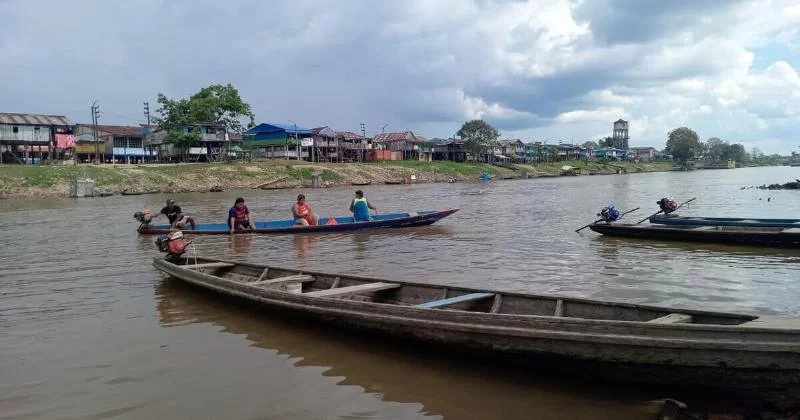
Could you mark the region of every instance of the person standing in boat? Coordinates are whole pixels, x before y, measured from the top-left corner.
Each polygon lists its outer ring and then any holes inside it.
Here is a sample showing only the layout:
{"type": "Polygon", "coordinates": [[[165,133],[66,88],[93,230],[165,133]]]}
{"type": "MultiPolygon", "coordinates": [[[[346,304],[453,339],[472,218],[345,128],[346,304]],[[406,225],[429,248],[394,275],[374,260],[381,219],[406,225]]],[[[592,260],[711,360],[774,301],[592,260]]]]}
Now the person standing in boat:
{"type": "Polygon", "coordinates": [[[295,203],[292,207],[292,211],[295,224],[305,226],[314,225],[318,225],[319,221],[319,217],[313,213],[310,207],[306,202],[304,194],[299,194],[295,203]]]}
{"type": "Polygon", "coordinates": [[[245,204],[245,200],[240,197],[235,200],[234,206],[229,209],[228,220],[228,224],[231,235],[236,230],[243,230],[245,229],[254,230],[255,224],[252,220],[252,216],[248,208],[245,204]]]}
{"type": "Polygon", "coordinates": [[[161,215],[166,215],[170,224],[171,228],[185,229],[187,224],[190,225],[192,230],[195,230],[196,225],[194,219],[188,216],[183,214],[180,206],[176,205],[174,199],[167,199],[166,206],[161,209],[160,213],[152,217],[157,217],[161,215]]]}
{"type": "Polygon", "coordinates": [[[377,211],[377,208],[370,203],[368,201],[364,196],[362,190],[358,190],[354,193],[356,197],[352,200],[350,207],[350,211],[354,213],[354,221],[370,221],[369,210],[370,209],[377,211]]]}

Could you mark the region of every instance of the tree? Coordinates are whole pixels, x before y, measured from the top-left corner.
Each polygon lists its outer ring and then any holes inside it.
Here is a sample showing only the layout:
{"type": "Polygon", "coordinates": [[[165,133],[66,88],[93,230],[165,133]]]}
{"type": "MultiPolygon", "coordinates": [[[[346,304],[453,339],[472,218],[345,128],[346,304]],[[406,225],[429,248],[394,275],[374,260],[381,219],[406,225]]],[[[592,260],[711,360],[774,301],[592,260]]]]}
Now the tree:
{"type": "Polygon", "coordinates": [[[669,132],[665,150],[667,153],[671,154],[676,161],[680,163],[685,163],[693,159],[702,149],[698,135],[692,129],[685,127],[680,127],[669,132]]]}
{"type": "Polygon", "coordinates": [[[605,138],[600,140],[599,143],[599,147],[613,147],[614,143],[614,141],[612,137],[607,137],[605,138]]]}
{"type": "Polygon", "coordinates": [[[729,150],[729,158],[739,163],[746,163],[750,160],[748,155],[743,145],[737,143],[730,145],[729,150]]]}
{"type": "Polygon", "coordinates": [[[157,101],[160,106],[156,111],[157,115],[154,120],[159,129],[166,133],[164,141],[187,153],[190,147],[197,145],[202,139],[202,134],[198,127],[187,133],[185,127],[197,124],[207,124],[223,126],[227,130],[241,133],[244,127],[241,121],[244,117],[249,119],[248,127],[254,126],[254,116],[249,105],[242,100],[238,92],[232,85],[212,85],[202,89],[187,99],[170,99],[159,92],[157,101]]]}
{"type": "Polygon", "coordinates": [[[475,159],[485,154],[500,135],[500,134],[494,127],[482,120],[472,120],[464,123],[456,134],[463,139],[466,151],[472,155],[475,159]]]}
{"type": "Polygon", "coordinates": [[[244,129],[241,119],[246,117],[250,119],[246,127],[251,129],[254,125],[254,117],[250,105],[242,100],[237,89],[230,84],[224,85],[212,85],[201,90],[189,98],[189,117],[195,122],[211,123],[224,126],[229,130],[241,133],[244,129]]]}
{"type": "Polygon", "coordinates": [[[705,142],[703,153],[705,159],[712,162],[726,162],[729,158],[730,151],[728,143],[716,137],[712,137],[705,142]]]}
{"type": "Polygon", "coordinates": [[[582,144],[582,147],[589,149],[599,149],[600,147],[598,143],[594,141],[587,141],[582,144]]]}

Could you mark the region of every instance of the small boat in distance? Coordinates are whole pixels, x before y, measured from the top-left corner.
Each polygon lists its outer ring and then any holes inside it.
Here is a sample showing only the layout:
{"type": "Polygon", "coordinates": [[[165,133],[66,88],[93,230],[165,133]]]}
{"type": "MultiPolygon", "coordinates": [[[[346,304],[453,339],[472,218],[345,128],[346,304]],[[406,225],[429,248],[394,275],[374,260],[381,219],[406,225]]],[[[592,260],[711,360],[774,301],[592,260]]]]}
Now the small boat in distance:
{"type": "Polygon", "coordinates": [[[753,218],[713,217],[696,217],[661,214],[649,217],[649,222],[654,224],[673,225],[716,226],[765,227],[800,227],[800,219],[783,219],[753,218]]]}
{"type": "Polygon", "coordinates": [[[789,228],[779,227],[754,227],[703,225],[649,225],[627,224],[611,224],[598,223],[588,226],[592,231],[608,236],[690,242],[716,243],[737,245],[794,248],[800,248],[800,227],[789,228]]]}
{"type": "MultiPolygon", "coordinates": [[[[367,221],[354,222],[353,216],[337,217],[320,217],[319,225],[309,226],[297,225],[293,219],[266,221],[256,221],[254,230],[235,231],[236,234],[284,234],[307,233],[340,232],[373,229],[399,228],[428,225],[432,224],[458,211],[460,209],[448,209],[439,211],[422,211],[407,213],[397,213],[374,215],[367,221]]],[[[196,224],[195,230],[189,229],[181,230],[185,235],[231,234],[227,223],[216,223],[214,224],[196,224]]],[[[172,230],[168,224],[161,225],[141,224],[137,230],[138,234],[169,234],[172,230]]]]}
{"type": "Polygon", "coordinates": [[[756,315],[685,309],[503,291],[490,288],[474,288],[328,273],[191,256],[153,259],[153,266],[162,273],[231,300],[292,318],[331,324],[348,331],[364,331],[428,343],[448,352],[464,353],[473,350],[532,369],[549,368],[586,377],[596,376],[615,381],[723,388],[730,394],[767,395],[796,402],[800,384],[800,319],[788,317],[761,317],[756,315]]]}

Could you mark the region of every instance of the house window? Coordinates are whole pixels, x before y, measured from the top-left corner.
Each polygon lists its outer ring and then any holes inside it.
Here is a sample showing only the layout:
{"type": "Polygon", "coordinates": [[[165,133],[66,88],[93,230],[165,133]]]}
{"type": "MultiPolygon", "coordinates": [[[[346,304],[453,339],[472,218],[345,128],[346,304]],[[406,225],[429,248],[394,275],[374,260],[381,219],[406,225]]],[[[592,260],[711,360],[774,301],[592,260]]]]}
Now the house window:
{"type": "Polygon", "coordinates": [[[19,131],[19,127],[15,126],[12,127],[12,132],[14,133],[18,133],[19,131]]]}

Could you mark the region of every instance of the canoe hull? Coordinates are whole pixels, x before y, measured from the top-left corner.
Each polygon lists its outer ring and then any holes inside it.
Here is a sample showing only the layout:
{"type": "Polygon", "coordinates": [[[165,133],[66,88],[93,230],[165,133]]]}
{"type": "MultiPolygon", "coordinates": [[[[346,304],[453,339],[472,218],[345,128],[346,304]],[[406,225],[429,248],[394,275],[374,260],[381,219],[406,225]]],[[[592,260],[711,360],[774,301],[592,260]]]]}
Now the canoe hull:
{"type": "MultiPolygon", "coordinates": [[[[234,234],[293,234],[339,232],[357,231],[371,229],[401,228],[430,225],[458,211],[458,209],[449,209],[441,211],[422,211],[414,213],[402,213],[376,216],[372,220],[364,222],[353,222],[351,217],[336,217],[337,224],[322,224],[315,226],[294,225],[292,220],[261,222],[256,222],[256,229],[252,230],[235,231],[234,234]]],[[[218,224],[208,225],[198,224],[196,230],[186,229],[182,231],[185,235],[210,235],[231,234],[226,224],[218,224]]],[[[137,229],[137,233],[149,235],[166,234],[172,231],[167,224],[147,227],[143,226],[137,229]]],[[[319,222],[326,223],[328,218],[322,217],[319,222]]]]}
{"type": "Polygon", "coordinates": [[[800,248],[800,229],[787,229],[776,227],[707,226],[665,225],[621,225],[599,223],[588,226],[593,231],[608,236],[642,239],[651,239],[671,241],[710,243],[783,248],[800,248]]]}
{"type": "Polygon", "coordinates": [[[657,215],[649,217],[649,222],[654,224],[671,225],[704,226],[729,226],[752,227],[800,227],[800,219],[766,219],[738,218],[692,217],[672,215],[657,215]]]}
{"type": "MultiPolygon", "coordinates": [[[[728,388],[755,395],[774,392],[793,395],[800,387],[800,329],[776,330],[730,325],[688,324],[655,324],[644,322],[480,312],[461,310],[434,310],[405,305],[378,303],[353,299],[322,298],[265,289],[229,280],[204,272],[186,268],[156,257],[152,265],[166,274],[224,297],[246,303],[258,309],[290,314],[293,319],[302,316],[312,320],[405,339],[412,338],[436,347],[467,349],[490,355],[516,358],[521,363],[539,367],[559,362],[562,367],[597,373],[613,381],[728,388]]],[[[302,272],[323,281],[325,276],[347,282],[345,277],[331,274],[302,272]]],[[[403,288],[427,288],[438,295],[442,287],[409,283],[403,288]]],[[[296,270],[270,268],[279,276],[297,274],[296,270]]],[[[520,295],[503,293],[504,298],[513,306],[520,295]]],[[[632,305],[613,304],[611,309],[621,311],[632,305]]],[[[588,303],[575,299],[575,312],[588,303]]],[[[248,265],[254,274],[261,272],[261,266],[248,265]]],[[[414,289],[413,294],[424,294],[424,291],[414,289]]]]}

